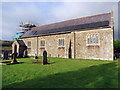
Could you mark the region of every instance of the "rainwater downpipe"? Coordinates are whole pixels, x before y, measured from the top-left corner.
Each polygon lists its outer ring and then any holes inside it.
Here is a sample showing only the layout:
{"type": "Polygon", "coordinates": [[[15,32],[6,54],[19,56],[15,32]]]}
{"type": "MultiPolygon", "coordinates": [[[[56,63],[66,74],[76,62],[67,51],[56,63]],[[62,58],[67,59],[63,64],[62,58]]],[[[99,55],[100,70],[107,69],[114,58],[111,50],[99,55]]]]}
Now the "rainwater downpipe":
{"type": "Polygon", "coordinates": [[[76,44],[75,33],[74,31],[74,58],[76,58],[76,45],[75,47],[76,44]]]}
{"type": "Polygon", "coordinates": [[[37,57],[38,55],[38,35],[37,37],[37,57]]]}

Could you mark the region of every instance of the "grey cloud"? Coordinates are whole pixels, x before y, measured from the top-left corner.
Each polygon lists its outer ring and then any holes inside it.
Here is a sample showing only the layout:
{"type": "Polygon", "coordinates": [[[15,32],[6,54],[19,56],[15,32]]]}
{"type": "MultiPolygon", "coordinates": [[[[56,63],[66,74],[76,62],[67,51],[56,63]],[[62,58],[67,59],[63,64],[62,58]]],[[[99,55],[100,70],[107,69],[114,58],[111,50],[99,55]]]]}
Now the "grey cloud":
{"type": "MultiPolygon", "coordinates": [[[[75,18],[77,18],[85,16],[97,14],[102,13],[109,12],[113,7],[115,10],[115,38],[117,38],[117,19],[117,8],[116,3],[103,3],[105,2],[94,3],[90,2],[92,3],[85,2],[87,3],[75,2],[76,3],[70,2],[71,3],[67,2],[61,3],[60,5],[52,6],[55,8],[49,8],[49,6],[39,6],[34,3],[25,2],[23,3],[9,3],[5,2],[7,3],[3,3],[2,12],[2,28],[3,26],[2,31],[5,31],[3,32],[2,33],[2,39],[7,40],[12,40],[12,36],[21,29],[18,27],[21,21],[26,22],[31,21],[29,22],[34,23],[38,25],[43,25],[56,22],[70,19],[75,18]],[[48,11],[45,11],[46,10],[48,11]]],[[[39,1],[38,3],[40,3],[39,1]]]]}

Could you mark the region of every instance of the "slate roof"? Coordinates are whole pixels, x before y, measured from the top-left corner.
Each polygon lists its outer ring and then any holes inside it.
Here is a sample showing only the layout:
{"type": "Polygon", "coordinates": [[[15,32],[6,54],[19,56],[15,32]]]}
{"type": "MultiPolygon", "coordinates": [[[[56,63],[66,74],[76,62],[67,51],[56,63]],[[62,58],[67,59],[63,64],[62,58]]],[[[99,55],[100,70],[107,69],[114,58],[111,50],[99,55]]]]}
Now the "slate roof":
{"type": "Polygon", "coordinates": [[[17,40],[18,44],[21,46],[26,46],[23,40],[17,40]]]}
{"type": "Polygon", "coordinates": [[[92,28],[103,27],[110,26],[111,18],[111,13],[105,13],[103,14],[99,14],[91,16],[84,17],[75,19],[73,19],[65,21],[54,23],[46,25],[39,26],[32,28],[33,29],[29,31],[22,36],[23,38],[26,37],[37,36],[48,35],[59,34],[64,33],[68,33],[74,31],[79,30],[83,31],[81,30],[86,30],[92,28]]]}

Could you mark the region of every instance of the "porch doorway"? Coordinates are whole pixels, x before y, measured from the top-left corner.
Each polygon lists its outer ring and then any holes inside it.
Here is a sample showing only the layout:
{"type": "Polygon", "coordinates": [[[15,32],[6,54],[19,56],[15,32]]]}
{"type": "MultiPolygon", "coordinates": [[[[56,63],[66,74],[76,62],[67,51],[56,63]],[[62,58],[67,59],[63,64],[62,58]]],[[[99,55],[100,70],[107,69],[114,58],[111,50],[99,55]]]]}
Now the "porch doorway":
{"type": "Polygon", "coordinates": [[[14,53],[17,53],[17,45],[15,45],[14,48],[14,53]]]}

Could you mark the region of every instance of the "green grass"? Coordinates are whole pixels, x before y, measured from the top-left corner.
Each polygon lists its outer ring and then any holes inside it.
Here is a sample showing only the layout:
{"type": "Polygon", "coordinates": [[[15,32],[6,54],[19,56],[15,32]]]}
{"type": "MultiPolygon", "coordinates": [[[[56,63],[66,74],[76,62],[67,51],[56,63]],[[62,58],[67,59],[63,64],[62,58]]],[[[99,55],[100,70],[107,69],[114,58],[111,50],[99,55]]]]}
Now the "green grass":
{"type": "MultiPolygon", "coordinates": [[[[118,65],[117,61],[110,61],[92,60],[73,59],[54,58],[50,58],[50,56],[48,59],[50,64],[47,65],[33,64],[30,58],[18,59],[17,60],[25,63],[20,64],[8,65],[3,65],[2,68],[2,83],[4,88],[117,88],[118,86],[118,65]]],[[[42,61],[42,57],[41,56],[39,60],[42,61]]]]}

